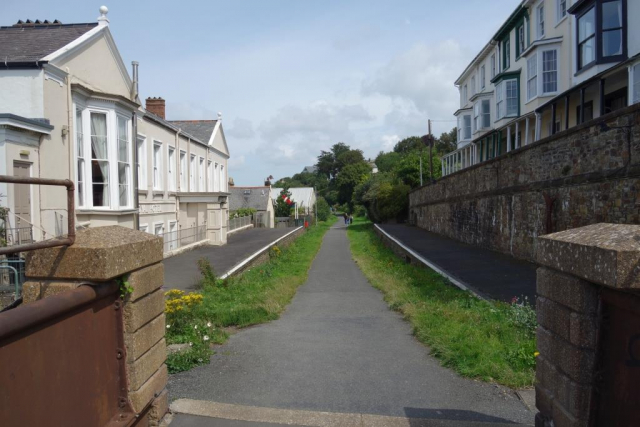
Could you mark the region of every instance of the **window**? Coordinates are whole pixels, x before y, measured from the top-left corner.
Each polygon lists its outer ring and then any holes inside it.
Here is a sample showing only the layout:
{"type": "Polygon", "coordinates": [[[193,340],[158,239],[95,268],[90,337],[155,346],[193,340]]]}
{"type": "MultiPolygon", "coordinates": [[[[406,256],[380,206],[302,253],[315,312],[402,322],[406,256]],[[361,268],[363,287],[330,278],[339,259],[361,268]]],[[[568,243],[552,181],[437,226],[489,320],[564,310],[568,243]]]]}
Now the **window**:
{"type": "Polygon", "coordinates": [[[147,151],[146,138],[138,136],[137,139],[137,161],[136,168],[138,176],[138,189],[143,190],[147,190],[147,151]]]}
{"type": "Polygon", "coordinates": [[[175,159],[175,148],[169,146],[168,149],[168,188],[171,192],[176,190],[176,181],[175,166],[176,168],[175,159]]]}
{"type": "Polygon", "coordinates": [[[198,191],[205,191],[205,177],[204,162],[204,158],[200,156],[199,160],[199,164],[198,177],[199,178],[198,183],[198,191]]]}
{"type": "Polygon", "coordinates": [[[578,68],[579,70],[592,63],[595,61],[595,6],[588,10],[588,11],[578,18],[578,46],[577,50],[578,58],[578,68]]]}
{"type": "Polygon", "coordinates": [[[557,92],[558,88],[558,77],[557,50],[548,50],[542,52],[542,75],[543,81],[542,92],[545,94],[557,92]]]}
{"type": "Polygon", "coordinates": [[[222,192],[226,192],[227,191],[226,184],[226,178],[224,170],[224,165],[220,165],[220,188],[222,192]]]}
{"type": "Polygon", "coordinates": [[[496,69],[495,54],[492,54],[491,57],[490,62],[491,60],[491,78],[495,77],[496,73],[496,69]]]}
{"type": "Polygon", "coordinates": [[[118,140],[117,144],[118,148],[118,175],[119,205],[123,207],[131,205],[129,198],[130,190],[129,192],[130,162],[130,152],[129,131],[128,127],[129,121],[125,118],[121,116],[117,116],[118,140]]]}
{"type": "Polygon", "coordinates": [[[83,130],[82,109],[76,109],[76,119],[75,123],[76,139],[77,170],[78,206],[84,206],[85,202],[84,198],[85,192],[85,177],[84,179],[85,169],[84,140],[83,130]]]}
{"type": "Polygon", "coordinates": [[[139,231],[146,232],[148,232],[148,225],[146,224],[140,224],[139,227],[139,231]]]}
{"type": "Polygon", "coordinates": [[[602,57],[618,56],[623,54],[623,23],[622,0],[602,2],[602,46],[601,53],[602,57]]]}
{"type": "Polygon", "coordinates": [[[110,207],[109,186],[109,159],[107,133],[107,115],[103,113],[91,112],[90,117],[91,141],[91,173],[93,196],[93,207],[110,207]]]}
{"type": "Polygon", "coordinates": [[[219,167],[218,163],[215,163],[214,169],[215,171],[216,181],[214,184],[214,190],[215,192],[219,192],[220,190],[220,182],[218,174],[219,174],[219,167]]]}
{"type": "Polygon", "coordinates": [[[537,95],[537,53],[534,52],[532,56],[527,60],[527,99],[530,100],[536,97],[537,95]]]}
{"type": "Polygon", "coordinates": [[[518,51],[516,56],[520,56],[525,50],[526,46],[525,31],[525,26],[523,22],[517,29],[518,33],[518,51]]]}
{"type": "Polygon", "coordinates": [[[519,108],[518,91],[518,84],[517,80],[506,80],[505,83],[507,110],[506,112],[507,116],[517,116],[519,108]]]}
{"type": "Polygon", "coordinates": [[[164,232],[164,224],[162,223],[156,223],[154,226],[154,235],[157,236],[163,236],[164,232]]]}
{"type": "Polygon", "coordinates": [[[196,156],[192,154],[190,157],[190,167],[189,172],[190,186],[189,191],[192,192],[196,191],[196,182],[195,178],[196,168],[196,156]]]}
{"type": "Polygon", "coordinates": [[[479,102],[475,104],[474,103],[474,107],[473,122],[472,131],[475,132],[480,129],[481,124],[480,123],[480,104],[479,102]]]}
{"type": "Polygon", "coordinates": [[[485,88],[485,65],[482,65],[480,69],[480,84],[481,90],[485,88]]]}
{"type": "Polygon", "coordinates": [[[213,178],[212,161],[209,160],[207,164],[207,175],[208,191],[211,192],[213,191],[213,178]]]}
{"type": "Polygon", "coordinates": [[[180,153],[180,190],[183,191],[188,191],[186,179],[187,169],[186,156],[186,152],[181,150],[180,153]]]}
{"type": "Polygon", "coordinates": [[[474,75],[471,79],[471,96],[475,95],[476,91],[476,79],[474,75]]]}
{"type": "Polygon", "coordinates": [[[153,159],[153,186],[154,190],[162,190],[162,144],[159,142],[154,142],[153,159]]]}
{"type": "Polygon", "coordinates": [[[468,94],[467,85],[465,84],[463,88],[463,104],[467,104],[466,103],[468,99],[468,94]]]}
{"type": "Polygon", "coordinates": [[[486,129],[491,127],[490,110],[490,100],[486,99],[482,101],[481,110],[482,118],[482,122],[481,126],[486,129]]]}
{"type": "Polygon", "coordinates": [[[537,32],[538,39],[540,39],[544,37],[545,33],[544,10],[544,3],[543,3],[538,6],[537,11],[537,16],[538,24],[537,28],[538,34],[537,32]]]}
{"type": "Polygon", "coordinates": [[[471,115],[464,115],[463,118],[463,139],[466,140],[471,139],[471,115]]]}
{"type": "Polygon", "coordinates": [[[503,42],[503,60],[504,70],[508,69],[510,66],[510,39],[508,39],[503,42]]]}
{"type": "Polygon", "coordinates": [[[508,79],[510,80],[505,80],[496,85],[496,102],[497,118],[500,119],[507,117],[517,116],[519,112],[519,102],[518,79],[508,79]]]}
{"type": "Polygon", "coordinates": [[[640,63],[633,66],[632,75],[632,103],[636,103],[640,102],[640,63]]]}
{"type": "Polygon", "coordinates": [[[558,22],[562,20],[567,14],[567,1],[565,0],[557,0],[557,20],[558,22]]]}

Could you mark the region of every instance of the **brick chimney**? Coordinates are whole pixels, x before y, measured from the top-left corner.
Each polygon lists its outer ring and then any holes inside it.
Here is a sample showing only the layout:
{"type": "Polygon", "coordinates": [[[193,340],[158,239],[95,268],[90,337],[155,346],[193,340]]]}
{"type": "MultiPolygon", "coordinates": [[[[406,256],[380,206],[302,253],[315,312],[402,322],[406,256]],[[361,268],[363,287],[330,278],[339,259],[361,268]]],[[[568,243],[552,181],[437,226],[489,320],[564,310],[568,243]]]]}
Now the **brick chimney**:
{"type": "Polygon", "coordinates": [[[160,118],[165,119],[165,100],[160,97],[154,97],[152,98],[147,98],[145,105],[146,110],[160,117],[160,118]]]}

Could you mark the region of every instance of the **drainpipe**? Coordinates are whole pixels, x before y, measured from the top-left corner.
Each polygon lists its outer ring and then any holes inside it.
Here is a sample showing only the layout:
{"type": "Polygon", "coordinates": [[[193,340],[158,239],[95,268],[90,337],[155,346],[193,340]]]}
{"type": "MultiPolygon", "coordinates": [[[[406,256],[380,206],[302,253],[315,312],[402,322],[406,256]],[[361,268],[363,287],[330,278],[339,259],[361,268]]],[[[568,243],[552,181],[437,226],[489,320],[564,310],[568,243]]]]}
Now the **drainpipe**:
{"type": "MultiPolygon", "coordinates": [[[[132,112],[132,147],[133,155],[132,155],[134,170],[132,174],[133,176],[134,204],[134,230],[140,230],[139,209],[139,192],[138,172],[137,167],[138,163],[137,142],[137,111],[132,112]]],[[[139,63],[136,61],[132,61],[133,77],[133,81],[131,93],[131,98],[133,102],[136,102],[138,97],[138,69],[139,63]]]]}
{"type": "MultiPolygon", "coordinates": [[[[67,86],[67,133],[68,163],[68,179],[74,182],[76,182],[72,167],[72,163],[74,164],[73,168],[77,168],[77,164],[72,146],[75,139],[76,129],[72,126],[75,113],[73,109],[73,105],[71,89],[71,76],[69,67],[65,67],[65,71],[67,72],[66,80],[67,86]],[[72,140],[72,135],[74,136],[72,140]]],[[[42,186],[38,186],[40,194],[39,196],[40,220],[40,224],[43,229],[44,224],[42,212],[43,213],[41,193],[42,186]]],[[[74,203],[77,203],[77,194],[76,192],[74,203]]],[[[67,230],[68,234],[76,230],[67,230]]],[[[67,210],[67,217],[72,213],[67,210]]],[[[41,168],[40,163],[40,158],[39,161],[39,168],[41,168]]],[[[45,239],[44,234],[42,239],[45,239]]],[[[42,149],[40,145],[39,150],[42,149]]],[[[38,177],[41,177],[40,173],[38,177]]]]}

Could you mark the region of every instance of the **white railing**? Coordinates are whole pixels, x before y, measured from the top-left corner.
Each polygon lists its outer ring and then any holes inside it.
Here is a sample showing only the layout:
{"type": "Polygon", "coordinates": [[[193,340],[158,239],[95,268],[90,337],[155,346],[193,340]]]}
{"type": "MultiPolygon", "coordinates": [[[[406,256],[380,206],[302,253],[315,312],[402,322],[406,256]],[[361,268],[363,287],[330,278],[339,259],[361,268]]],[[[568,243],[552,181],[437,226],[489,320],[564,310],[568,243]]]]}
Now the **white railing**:
{"type": "Polygon", "coordinates": [[[229,220],[229,226],[228,231],[232,231],[251,224],[253,223],[253,217],[249,215],[243,217],[233,218],[229,220]]]}

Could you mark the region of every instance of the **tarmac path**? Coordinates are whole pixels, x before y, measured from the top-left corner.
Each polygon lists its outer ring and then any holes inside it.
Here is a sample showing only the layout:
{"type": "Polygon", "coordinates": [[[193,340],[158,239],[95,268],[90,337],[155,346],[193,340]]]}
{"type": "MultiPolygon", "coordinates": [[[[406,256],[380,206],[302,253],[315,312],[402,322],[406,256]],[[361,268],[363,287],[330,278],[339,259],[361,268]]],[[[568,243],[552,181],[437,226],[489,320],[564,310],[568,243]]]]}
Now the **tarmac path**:
{"type": "MultiPolygon", "coordinates": [[[[188,399],[226,404],[287,410],[322,411],[347,414],[368,414],[430,420],[426,425],[484,425],[519,423],[533,424],[534,414],[507,388],[462,378],[430,356],[428,349],[413,337],[411,327],[400,315],[390,310],[379,292],[370,285],[352,258],[345,226],[337,225],[328,231],[318,254],[311,267],[307,281],[300,289],[285,313],[277,321],[243,330],[232,336],[226,344],[217,348],[210,364],[169,377],[170,399],[188,399]]],[[[195,411],[187,415],[176,414],[171,427],[196,426],[237,425],[227,421],[194,417],[206,414],[195,411]]],[[[243,426],[257,426],[262,424],[239,423],[243,426]]],[[[281,422],[277,418],[265,422],[281,422]]]]}

